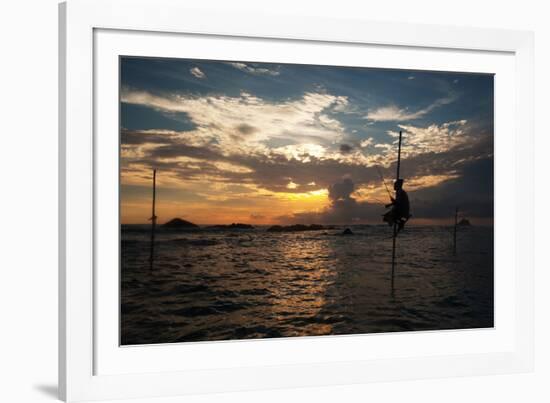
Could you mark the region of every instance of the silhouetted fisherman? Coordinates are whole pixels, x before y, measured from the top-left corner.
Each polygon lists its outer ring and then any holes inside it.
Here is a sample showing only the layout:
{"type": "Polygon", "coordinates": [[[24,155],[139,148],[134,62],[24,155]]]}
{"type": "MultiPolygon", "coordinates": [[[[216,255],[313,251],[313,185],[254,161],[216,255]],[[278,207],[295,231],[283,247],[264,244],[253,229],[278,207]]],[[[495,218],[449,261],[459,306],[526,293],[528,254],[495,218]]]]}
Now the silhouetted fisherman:
{"type": "Polygon", "coordinates": [[[396,224],[398,225],[398,232],[403,229],[405,224],[411,216],[410,213],[410,207],[408,195],[403,189],[403,179],[399,179],[394,182],[394,189],[396,193],[395,198],[391,197],[391,202],[385,206],[387,208],[392,207],[389,211],[383,215],[383,221],[388,223],[389,226],[396,224]]]}

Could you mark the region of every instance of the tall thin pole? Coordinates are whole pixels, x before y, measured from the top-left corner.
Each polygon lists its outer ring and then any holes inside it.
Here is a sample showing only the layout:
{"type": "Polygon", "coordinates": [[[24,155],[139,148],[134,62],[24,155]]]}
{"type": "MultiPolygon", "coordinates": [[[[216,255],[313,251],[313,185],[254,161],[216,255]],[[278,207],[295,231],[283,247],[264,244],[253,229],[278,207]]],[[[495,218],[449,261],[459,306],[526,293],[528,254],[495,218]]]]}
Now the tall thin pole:
{"type": "Polygon", "coordinates": [[[458,217],[458,207],[456,207],[455,212],[454,234],[453,237],[453,254],[456,255],[457,249],[457,235],[458,217]]]}
{"type": "Polygon", "coordinates": [[[396,245],[397,230],[397,226],[394,222],[393,231],[393,237],[392,256],[392,262],[391,281],[391,285],[392,291],[394,288],[394,281],[395,265],[396,245]]]}
{"type": "Polygon", "coordinates": [[[400,173],[401,155],[402,135],[402,131],[400,131],[399,134],[398,152],[397,169],[396,179],[397,181],[400,177],[400,173]]]}
{"type": "Polygon", "coordinates": [[[151,228],[151,234],[150,255],[150,269],[153,270],[154,254],[155,231],[157,217],[155,213],[156,195],[156,168],[153,171],[153,181],[152,204],[152,215],[150,219],[152,223],[151,228]]]}
{"type": "MultiPolygon", "coordinates": [[[[397,230],[398,228],[397,223],[394,222],[393,229],[393,234],[392,257],[392,262],[391,281],[391,285],[392,291],[394,288],[394,282],[395,266],[396,244],[397,230]]],[[[401,155],[402,135],[402,131],[399,132],[398,154],[397,165],[396,180],[400,180],[400,173],[401,155]]]]}

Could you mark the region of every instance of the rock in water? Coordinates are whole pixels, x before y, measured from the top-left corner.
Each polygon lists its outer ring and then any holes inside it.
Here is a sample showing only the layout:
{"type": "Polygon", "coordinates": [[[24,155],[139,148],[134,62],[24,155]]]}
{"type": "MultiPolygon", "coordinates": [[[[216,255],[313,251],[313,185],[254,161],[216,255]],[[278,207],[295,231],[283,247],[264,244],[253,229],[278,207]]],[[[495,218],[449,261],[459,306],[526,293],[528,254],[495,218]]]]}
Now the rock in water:
{"type": "Polygon", "coordinates": [[[346,228],[343,232],[342,235],[354,235],[354,234],[350,228],[346,228]]]}
{"type": "Polygon", "coordinates": [[[459,226],[471,226],[471,224],[469,220],[465,218],[461,219],[458,223],[459,226]]]}
{"type": "Polygon", "coordinates": [[[188,221],[184,220],[180,218],[174,218],[163,225],[164,227],[169,228],[182,229],[199,228],[198,225],[192,223],[188,221]]]}

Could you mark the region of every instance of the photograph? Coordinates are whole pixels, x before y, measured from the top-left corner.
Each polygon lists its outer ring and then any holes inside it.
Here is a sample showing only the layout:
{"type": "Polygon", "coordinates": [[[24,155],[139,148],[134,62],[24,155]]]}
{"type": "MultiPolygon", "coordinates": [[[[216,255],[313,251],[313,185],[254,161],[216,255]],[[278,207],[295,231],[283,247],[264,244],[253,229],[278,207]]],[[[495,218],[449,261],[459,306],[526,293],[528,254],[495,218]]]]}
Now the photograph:
{"type": "Polygon", "coordinates": [[[288,64],[265,62],[119,56],[119,196],[120,346],[298,337],[494,328],[494,74],[483,73],[374,68],[355,66],[288,64]]]}

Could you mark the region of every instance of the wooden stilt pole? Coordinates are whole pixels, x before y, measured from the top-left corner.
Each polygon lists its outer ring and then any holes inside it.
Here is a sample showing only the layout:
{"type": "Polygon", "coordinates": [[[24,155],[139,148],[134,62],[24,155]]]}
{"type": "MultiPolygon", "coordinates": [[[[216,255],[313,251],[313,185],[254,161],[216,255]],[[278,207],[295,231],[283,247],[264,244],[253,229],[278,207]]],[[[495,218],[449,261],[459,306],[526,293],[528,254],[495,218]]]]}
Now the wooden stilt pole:
{"type": "Polygon", "coordinates": [[[453,254],[456,255],[457,251],[457,235],[458,217],[458,207],[456,207],[455,212],[454,235],[453,233],[453,254]]]}
{"type": "Polygon", "coordinates": [[[391,284],[392,292],[394,289],[394,284],[395,264],[396,246],[397,228],[397,224],[394,224],[393,229],[393,236],[392,257],[392,263],[391,280],[391,284]]]}
{"type": "Polygon", "coordinates": [[[400,173],[401,155],[402,136],[402,131],[400,131],[399,134],[398,153],[397,167],[396,180],[400,179],[400,173]]]}
{"type": "MultiPolygon", "coordinates": [[[[395,265],[396,245],[396,240],[398,229],[397,223],[394,223],[393,228],[393,236],[392,257],[392,261],[391,282],[392,292],[394,288],[395,265]]],[[[399,132],[398,154],[397,165],[396,180],[400,180],[400,171],[401,155],[402,135],[402,131],[399,132]]]]}
{"type": "Polygon", "coordinates": [[[153,171],[153,182],[152,205],[152,215],[150,219],[152,223],[151,228],[151,234],[150,255],[150,269],[153,270],[154,254],[155,232],[157,218],[155,213],[156,195],[156,168],[153,171]]]}

